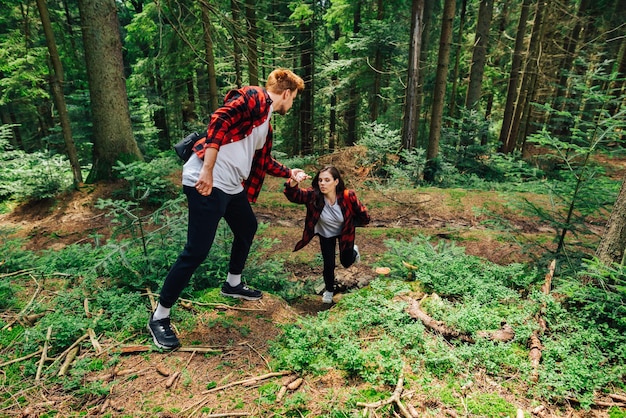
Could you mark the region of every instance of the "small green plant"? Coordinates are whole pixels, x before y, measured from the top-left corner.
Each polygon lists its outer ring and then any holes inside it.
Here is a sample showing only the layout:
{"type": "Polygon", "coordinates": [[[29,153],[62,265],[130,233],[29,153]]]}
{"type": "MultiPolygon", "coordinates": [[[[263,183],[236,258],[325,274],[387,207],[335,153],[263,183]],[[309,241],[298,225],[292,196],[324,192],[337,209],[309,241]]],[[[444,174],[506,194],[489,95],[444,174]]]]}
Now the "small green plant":
{"type": "Polygon", "coordinates": [[[157,205],[162,204],[176,197],[179,193],[180,188],[167,177],[178,168],[177,162],[173,158],[165,157],[157,157],[148,162],[138,161],[126,164],[119,160],[113,169],[119,173],[119,177],[125,179],[128,184],[128,189],[122,189],[122,197],[137,202],[144,201],[152,205],[157,205]]]}

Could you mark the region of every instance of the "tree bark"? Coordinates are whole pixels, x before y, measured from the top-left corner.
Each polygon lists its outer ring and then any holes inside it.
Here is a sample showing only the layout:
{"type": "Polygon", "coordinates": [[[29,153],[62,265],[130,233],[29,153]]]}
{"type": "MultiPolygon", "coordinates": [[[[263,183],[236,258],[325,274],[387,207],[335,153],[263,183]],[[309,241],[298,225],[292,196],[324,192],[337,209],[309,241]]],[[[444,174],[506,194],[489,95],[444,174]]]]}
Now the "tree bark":
{"type": "Polygon", "coordinates": [[[419,67],[419,60],[421,47],[422,31],[422,19],[424,7],[424,0],[413,0],[412,4],[411,19],[411,41],[409,53],[409,62],[404,115],[402,136],[403,140],[403,148],[410,150],[415,146],[417,133],[417,121],[419,117],[418,110],[418,101],[419,67]]]}
{"type": "Polygon", "coordinates": [[[66,151],[70,164],[73,176],[74,187],[79,186],[83,181],[80,164],[77,153],[72,134],[69,117],[62,86],[64,79],[64,74],[63,69],[58,52],[55,37],[52,28],[47,6],[45,0],[37,0],[37,5],[40,14],[50,58],[52,63],[51,86],[53,98],[57,109],[66,151]]]}
{"type": "Polygon", "coordinates": [[[596,251],[596,257],[604,264],[608,266],[615,264],[623,265],[624,261],[624,256],[626,248],[626,177],[623,182],[619,193],[606,226],[606,228],[596,251]]]}
{"type": "Polygon", "coordinates": [[[117,161],[129,162],[143,159],[133,135],[125,82],[122,55],[122,50],[116,6],[114,0],[78,0],[80,14],[88,78],[93,122],[93,165],[87,181],[91,182],[114,178],[113,167],[117,161]]]}
{"type": "Polygon", "coordinates": [[[202,17],[203,25],[203,35],[205,47],[205,57],[207,65],[207,70],[209,86],[209,101],[208,103],[209,113],[214,112],[219,107],[218,102],[218,97],[216,77],[214,52],[213,49],[213,42],[211,33],[212,29],[212,25],[210,20],[209,9],[206,3],[201,2],[202,17]]]}
{"type": "MultiPolygon", "coordinates": [[[[329,136],[328,149],[330,152],[334,152],[337,141],[337,128],[336,124],[337,116],[337,101],[336,86],[338,78],[336,74],[331,75],[331,90],[330,103],[329,126],[329,136]]],[[[338,24],[335,24],[333,30],[333,38],[336,43],[339,39],[341,34],[340,29],[338,24]]],[[[333,61],[339,61],[339,55],[336,50],[333,53],[333,61]]]]}
{"type": "MultiPolygon", "coordinates": [[[[238,89],[242,87],[242,80],[241,57],[241,53],[242,53],[240,45],[241,39],[238,38],[234,32],[232,36],[233,38],[233,58],[235,70],[235,83],[238,89]]],[[[233,23],[236,29],[240,23],[240,11],[239,6],[237,0],[231,0],[231,12],[233,23]]]]}
{"type": "Polygon", "coordinates": [[[456,96],[459,82],[459,69],[460,57],[462,49],[463,31],[465,20],[467,0],[462,0],[461,10],[459,24],[459,29],[457,35],[455,58],[452,81],[452,86],[448,109],[449,118],[454,118],[456,114],[457,100],[456,96]]]}
{"type": "Polygon", "coordinates": [[[591,0],[581,0],[578,9],[576,17],[576,22],[570,34],[565,38],[563,48],[565,54],[559,67],[561,71],[554,99],[554,105],[555,109],[563,110],[565,107],[566,98],[568,94],[568,88],[569,72],[571,71],[581,33],[584,27],[584,21],[586,12],[591,3],[591,0]]]}
{"type": "Polygon", "coordinates": [[[482,82],[486,60],[489,35],[489,31],[493,13],[493,6],[494,0],[481,0],[479,10],[475,42],[473,52],[469,83],[465,105],[469,109],[474,109],[479,101],[481,96],[482,82]]]}
{"type": "Polygon", "coordinates": [[[516,36],[510,72],[506,99],[502,125],[499,138],[500,142],[500,152],[508,154],[514,151],[515,147],[515,141],[511,139],[510,132],[516,102],[519,96],[520,75],[522,67],[522,60],[524,41],[526,34],[526,24],[530,10],[531,0],[523,0],[516,36]]]}
{"type": "Polygon", "coordinates": [[[249,85],[257,86],[259,84],[258,71],[258,58],[257,35],[256,7],[255,0],[246,0],[245,10],[247,25],[247,41],[248,65],[249,85]]]}
{"type": "MultiPolygon", "coordinates": [[[[380,109],[380,93],[382,81],[383,59],[383,55],[380,48],[376,48],[373,66],[373,73],[372,93],[370,101],[370,121],[373,122],[377,120],[380,109]]],[[[382,22],[384,15],[384,4],[383,0],[377,0],[377,20],[382,22]]]]}
{"type": "MultiPolygon", "coordinates": [[[[347,126],[346,141],[345,145],[350,146],[354,145],[357,140],[357,120],[359,97],[355,80],[353,79],[350,84],[347,107],[345,117],[347,126]]],[[[361,21],[361,6],[362,0],[357,0],[355,5],[353,21],[353,34],[359,33],[361,21]]]]}
{"type": "Polygon", "coordinates": [[[300,120],[300,129],[302,140],[302,146],[301,150],[304,155],[313,155],[313,96],[314,90],[313,86],[314,78],[314,30],[312,21],[303,21],[300,25],[300,32],[304,38],[302,41],[301,64],[303,71],[302,77],[305,83],[305,86],[300,103],[300,110],[299,114],[300,120]]]}
{"type": "Polygon", "coordinates": [[[534,81],[538,66],[538,54],[542,31],[543,21],[543,15],[545,4],[545,0],[539,0],[536,5],[535,15],[531,37],[528,48],[526,60],[518,99],[516,102],[509,136],[513,142],[512,149],[517,149],[519,142],[519,134],[523,115],[534,88],[534,81]]]}
{"type": "Polygon", "coordinates": [[[441,125],[442,119],[448,69],[452,31],[455,9],[455,0],[445,0],[439,50],[437,71],[433,95],[433,101],[428,145],[426,155],[426,166],[424,172],[424,179],[430,182],[434,181],[436,172],[436,158],[439,152],[439,144],[441,133],[441,125]]]}
{"type": "MultiPolygon", "coordinates": [[[[427,108],[426,104],[426,96],[424,93],[424,84],[426,79],[426,75],[430,72],[428,55],[430,48],[430,36],[433,18],[434,0],[424,0],[422,19],[421,40],[419,52],[420,57],[419,59],[418,82],[416,96],[417,94],[415,117],[413,130],[415,133],[415,142],[414,146],[422,148],[426,148],[427,144],[427,139],[421,139],[419,134],[420,128],[420,123],[422,120],[422,109],[427,108]]],[[[428,119],[428,112],[426,111],[424,115],[423,123],[426,124],[428,119]]],[[[431,95],[430,100],[433,100],[431,95]]]]}

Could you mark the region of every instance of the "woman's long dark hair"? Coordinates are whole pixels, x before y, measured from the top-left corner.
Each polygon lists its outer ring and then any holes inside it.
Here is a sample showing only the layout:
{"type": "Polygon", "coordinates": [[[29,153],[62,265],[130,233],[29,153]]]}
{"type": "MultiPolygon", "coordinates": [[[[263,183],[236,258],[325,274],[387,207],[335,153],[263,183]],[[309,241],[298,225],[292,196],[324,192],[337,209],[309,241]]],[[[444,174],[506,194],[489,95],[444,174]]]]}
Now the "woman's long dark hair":
{"type": "Polygon", "coordinates": [[[343,193],[346,187],[343,179],[338,169],[332,165],[328,165],[319,170],[316,174],[312,180],[312,187],[315,193],[315,206],[318,208],[322,208],[324,205],[324,197],[320,190],[319,185],[319,177],[321,173],[326,172],[330,173],[334,180],[338,180],[338,183],[336,187],[336,193],[339,197],[343,193]]]}

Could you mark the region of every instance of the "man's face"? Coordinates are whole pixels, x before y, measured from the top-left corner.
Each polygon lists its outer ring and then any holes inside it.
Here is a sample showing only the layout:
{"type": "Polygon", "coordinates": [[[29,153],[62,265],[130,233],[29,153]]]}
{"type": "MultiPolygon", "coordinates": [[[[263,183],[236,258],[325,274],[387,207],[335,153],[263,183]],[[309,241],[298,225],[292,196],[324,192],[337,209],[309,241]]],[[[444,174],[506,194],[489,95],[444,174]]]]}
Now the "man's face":
{"type": "Polygon", "coordinates": [[[286,90],[281,94],[282,100],[274,109],[275,112],[281,115],[285,115],[291,108],[298,91],[296,90],[292,91],[290,90],[286,90]]]}

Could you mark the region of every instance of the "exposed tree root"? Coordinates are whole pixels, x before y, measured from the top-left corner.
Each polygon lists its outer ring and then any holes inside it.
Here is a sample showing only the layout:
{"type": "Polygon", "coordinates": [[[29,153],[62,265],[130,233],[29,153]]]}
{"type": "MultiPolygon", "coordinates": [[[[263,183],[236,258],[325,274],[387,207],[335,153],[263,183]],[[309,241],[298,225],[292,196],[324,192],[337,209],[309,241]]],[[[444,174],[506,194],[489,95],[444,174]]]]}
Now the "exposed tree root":
{"type": "Polygon", "coordinates": [[[420,302],[414,299],[406,297],[401,297],[409,304],[407,309],[409,314],[412,318],[419,319],[427,328],[440,334],[447,339],[459,339],[466,342],[472,343],[474,342],[473,338],[449,327],[441,321],[435,320],[422,310],[420,306],[420,302]]]}

